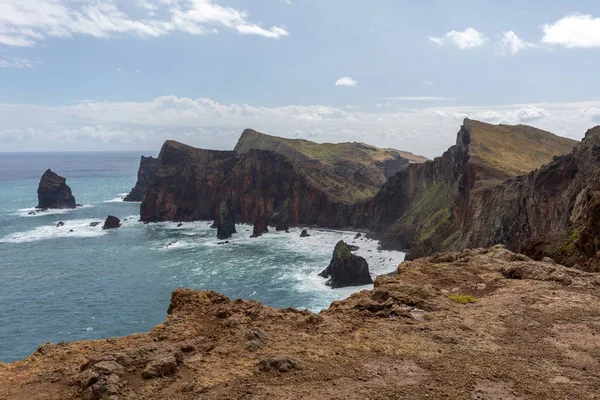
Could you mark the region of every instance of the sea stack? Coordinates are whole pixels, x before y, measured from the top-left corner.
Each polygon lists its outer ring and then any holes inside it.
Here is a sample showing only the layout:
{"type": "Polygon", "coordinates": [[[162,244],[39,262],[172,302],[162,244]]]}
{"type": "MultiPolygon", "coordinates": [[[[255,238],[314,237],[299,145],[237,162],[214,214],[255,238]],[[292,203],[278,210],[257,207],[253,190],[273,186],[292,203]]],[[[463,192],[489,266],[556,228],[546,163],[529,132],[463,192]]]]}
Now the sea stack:
{"type": "Polygon", "coordinates": [[[349,286],[359,286],[373,283],[369,270],[367,261],[362,257],[352,254],[348,245],[343,241],[339,241],[336,245],[333,254],[332,259],[328,267],[318,275],[329,279],[325,284],[334,288],[339,288],[349,286]]]}
{"type": "Polygon", "coordinates": [[[219,221],[217,227],[217,236],[219,240],[227,239],[231,237],[233,233],[236,233],[235,224],[235,216],[233,208],[232,194],[231,191],[229,193],[223,200],[220,207],[219,217],[219,221]]]}
{"type": "Polygon", "coordinates": [[[286,199],[279,208],[275,211],[271,217],[271,223],[276,226],[276,231],[288,231],[290,227],[290,219],[289,215],[290,213],[289,206],[290,200],[286,199]]]}
{"type": "Polygon", "coordinates": [[[160,158],[148,157],[142,156],[141,158],[137,176],[137,181],[134,187],[129,194],[127,194],[123,200],[127,202],[142,202],[149,187],[156,175],[161,164],[160,158]]]}
{"type": "Polygon", "coordinates": [[[254,238],[261,236],[264,233],[268,233],[268,219],[265,217],[259,217],[255,219],[253,227],[253,234],[249,237],[254,238]]]}
{"type": "Polygon", "coordinates": [[[119,218],[112,216],[109,215],[106,220],[102,229],[104,230],[109,229],[113,229],[118,228],[121,226],[119,218]]]}
{"type": "Polygon", "coordinates": [[[58,175],[49,169],[42,175],[38,189],[38,204],[36,208],[43,209],[67,209],[76,207],[76,202],[70,187],[66,183],[66,179],[58,175]]]}

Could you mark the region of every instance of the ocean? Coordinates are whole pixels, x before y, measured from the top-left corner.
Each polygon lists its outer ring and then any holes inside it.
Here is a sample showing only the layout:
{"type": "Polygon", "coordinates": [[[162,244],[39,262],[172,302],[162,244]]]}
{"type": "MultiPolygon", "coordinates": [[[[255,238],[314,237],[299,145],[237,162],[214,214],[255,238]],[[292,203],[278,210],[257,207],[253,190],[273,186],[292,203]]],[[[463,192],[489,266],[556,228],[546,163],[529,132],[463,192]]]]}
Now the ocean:
{"type": "Polygon", "coordinates": [[[232,298],[253,299],[274,307],[308,309],[315,312],[328,307],[330,303],[370,286],[335,289],[326,288],[324,279],[317,276],[329,263],[335,243],[342,239],[361,247],[357,252],[368,260],[372,275],[392,272],[405,256],[402,252],[377,250],[377,242],[364,238],[354,239],[355,232],[309,229],[310,238],[299,238],[300,229],[292,228],[289,233],[273,231],[257,239],[250,239],[251,225],[239,225],[237,234],[226,245],[219,245],[211,221],[185,223],[179,228],[176,223],[143,224],[139,220],[139,203],[127,203],[120,200],[135,184],[141,152],[74,152],[70,153],[0,153],[0,362],[9,362],[27,357],[42,343],[109,338],[147,331],[165,319],[171,292],[178,287],[217,291],[232,298]],[[41,176],[48,167],[66,179],[81,207],[74,210],[54,210],[29,216],[37,202],[37,187],[41,176]],[[121,218],[123,226],[115,230],[102,231],[101,226],[90,227],[91,222],[102,222],[109,214],[121,218]],[[61,220],[65,226],[56,227],[61,220]]]}

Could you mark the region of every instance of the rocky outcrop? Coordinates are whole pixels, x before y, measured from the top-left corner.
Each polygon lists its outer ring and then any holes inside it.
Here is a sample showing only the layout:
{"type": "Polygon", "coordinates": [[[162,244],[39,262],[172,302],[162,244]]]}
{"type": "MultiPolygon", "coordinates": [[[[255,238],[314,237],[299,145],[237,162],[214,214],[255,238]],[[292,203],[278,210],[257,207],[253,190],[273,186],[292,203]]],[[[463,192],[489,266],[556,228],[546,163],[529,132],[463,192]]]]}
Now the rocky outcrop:
{"type": "Polygon", "coordinates": [[[300,237],[308,237],[312,236],[306,231],[308,230],[304,229],[301,232],[300,237]]]}
{"type": "Polygon", "coordinates": [[[259,217],[254,220],[253,229],[253,233],[250,238],[254,238],[262,236],[263,233],[268,233],[268,219],[265,217],[259,217]]]}
{"type": "Polygon", "coordinates": [[[456,247],[477,247],[482,245],[503,244],[515,251],[523,252],[539,260],[548,257],[561,264],[580,267],[587,270],[600,272],[600,165],[600,126],[587,131],[582,142],[569,154],[555,158],[552,162],[530,173],[484,189],[472,198],[456,247]]]}
{"type": "Polygon", "coordinates": [[[376,399],[588,399],[600,390],[597,366],[600,305],[599,276],[549,263],[537,262],[499,247],[441,254],[400,264],[395,276],[378,276],[372,290],[363,290],[317,314],[304,310],[270,308],[256,301],[231,300],[219,293],[178,288],[173,292],[166,320],[147,333],[109,339],[44,345],[26,360],[0,365],[0,398],[11,400],[105,398],[161,400],[194,398],[319,399],[339,398],[376,399]]]}
{"type": "Polygon", "coordinates": [[[137,181],[134,187],[129,194],[127,194],[123,200],[127,202],[142,202],[148,189],[156,175],[161,163],[159,158],[149,157],[142,156],[141,158],[137,176],[137,181]]]}
{"type": "Polygon", "coordinates": [[[233,207],[232,197],[231,192],[222,200],[220,208],[219,219],[215,223],[217,226],[217,238],[221,240],[230,238],[236,232],[235,223],[235,215],[233,207]]]}
{"type": "MultiPolygon", "coordinates": [[[[475,225],[488,223],[474,216],[473,206],[490,187],[503,186],[506,179],[513,179],[519,174],[534,170],[551,161],[555,156],[568,153],[577,142],[526,126],[493,125],[466,119],[457,136],[457,143],[441,156],[432,161],[410,166],[408,170],[398,173],[387,182],[372,200],[358,204],[350,220],[353,226],[383,232],[382,245],[387,248],[410,249],[407,258],[412,259],[442,251],[472,247],[487,246],[502,242],[494,241],[491,235],[472,235],[477,239],[469,243],[463,238],[475,225]]],[[[514,203],[505,199],[497,204],[501,207],[509,207],[514,203]]],[[[496,209],[497,216],[506,215],[504,211],[496,209]]]]}
{"type": "Polygon", "coordinates": [[[59,209],[76,208],[76,202],[70,188],[66,183],[66,179],[58,175],[49,169],[42,175],[37,192],[38,194],[38,203],[37,208],[44,209],[59,209]]]}
{"type": "Polygon", "coordinates": [[[359,286],[373,283],[369,270],[368,264],[365,259],[359,256],[352,254],[348,245],[343,241],[339,241],[336,245],[333,253],[331,262],[326,269],[318,275],[329,279],[325,284],[334,288],[339,288],[349,286],[359,286]]]}
{"type": "Polygon", "coordinates": [[[215,151],[198,149],[169,140],[164,144],[159,157],[161,164],[142,204],[140,214],[143,221],[179,220],[183,221],[216,219],[219,211],[220,199],[231,190],[233,197],[233,204],[238,221],[249,223],[260,217],[268,217],[272,224],[282,229],[301,224],[341,228],[348,226],[348,218],[356,201],[367,198],[375,194],[389,174],[407,168],[410,162],[421,161],[421,157],[405,154],[410,160],[397,151],[388,149],[378,149],[367,145],[346,143],[321,145],[307,141],[282,139],[247,130],[242,136],[234,152],[215,151]]]}
{"type": "Polygon", "coordinates": [[[104,230],[111,229],[115,229],[120,227],[121,226],[120,219],[114,216],[109,215],[105,221],[105,222],[102,229],[104,230]]]}

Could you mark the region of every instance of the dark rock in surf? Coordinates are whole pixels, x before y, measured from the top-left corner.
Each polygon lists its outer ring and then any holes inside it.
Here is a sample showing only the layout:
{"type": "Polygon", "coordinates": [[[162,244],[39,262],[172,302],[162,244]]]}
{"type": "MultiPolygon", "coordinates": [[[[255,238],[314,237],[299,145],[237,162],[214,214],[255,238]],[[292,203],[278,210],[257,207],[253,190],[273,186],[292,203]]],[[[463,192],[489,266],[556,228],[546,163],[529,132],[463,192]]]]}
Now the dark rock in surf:
{"type": "Polygon", "coordinates": [[[231,191],[223,200],[221,204],[219,215],[219,219],[217,227],[217,238],[222,240],[230,238],[232,234],[236,233],[235,224],[235,216],[233,208],[232,195],[231,191]]]}
{"type": "Polygon", "coordinates": [[[66,183],[66,179],[60,176],[48,169],[43,175],[38,186],[38,204],[36,208],[43,209],[53,208],[54,209],[61,209],[76,208],[76,203],[75,199],[72,194],[71,189],[66,183]]]}
{"type": "Polygon", "coordinates": [[[303,229],[300,235],[300,237],[310,237],[310,235],[307,231],[307,230],[304,229],[304,231],[303,229]]]}
{"type": "Polygon", "coordinates": [[[121,226],[119,218],[112,216],[108,216],[106,220],[102,229],[106,230],[107,229],[113,229],[118,228],[121,226]]]}
{"type": "Polygon", "coordinates": [[[369,270],[367,261],[362,257],[352,254],[347,244],[343,241],[339,241],[336,245],[333,254],[332,259],[328,267],[318,275],[330,279],[325,283],[333,288],[339,288],[349,286],[359,286],[373,283],[369,270]]]}
{"type": "Polygon", "coordinates": [[[60,221],[57,223],[57,227],[61,227],[65,225],[66,224],[62,221],[60,221]]]}
{"type": "Polygon", "coordinates": [[[251,236],[249,237],[254,238],[261,236],[264,233],[268,233],[268,219],[264,217],[259,217],[255,219],[253,228],[253,232],[251,236]]]}

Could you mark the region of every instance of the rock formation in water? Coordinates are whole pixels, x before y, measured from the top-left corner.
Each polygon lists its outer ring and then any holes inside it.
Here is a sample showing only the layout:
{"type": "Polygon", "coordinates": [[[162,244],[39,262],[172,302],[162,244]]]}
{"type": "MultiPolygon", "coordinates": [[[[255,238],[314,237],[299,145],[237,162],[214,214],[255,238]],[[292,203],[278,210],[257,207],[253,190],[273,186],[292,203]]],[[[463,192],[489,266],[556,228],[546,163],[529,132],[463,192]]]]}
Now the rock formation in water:
{"type": "Polygon", "coordinates": [[[149,187],[156,175],[161,163],[159,158],[149,157],[142,156],[141,158],[137,176],[137,181],[134,187],[129,194],[127,194],[123,200],[129,202],[141,202],[144,198],[149,187]]]}
{"type": "Polygon", "coordinates": [[[250,238],[256,238],[262,236],[263,233],[268,233],[268,219],[265,217],[259,217],[254,220],[253,229],[253,233],[250,238]]]}
{"type": "Polygon", "coordinates": [[[301,232],[300,237],[308,237],[312,236],[306,231],[308,230],[304,229],[301,232]]]}
{"type": "Polygon", "coordinates": [[[333,253],[331,262],[326,269],[318,275],[330,279],[325,283],[333,288],[338,288],[350,286],[359,286],[373,283],[369,270],[367,261],[362,257],[352,254],[348,245],[343,241],[339,241],[336,245],[333,253]]]}
{"type": "Polygon", "coordinates": [[[76,208],[76,202],[70,188],[66,183],[66,179],[58,175],[49,169],[42,175],[37,192],[38,194],[38,204],[36,208],[45,209],[61,209],[76,208]]]}
{"type": "Polygon", "coordinates": [[[339,228],[348,226],[348,217],[355,202],[369,198],[377,192],[388,176],[407,168],[410,163],[423,161],[423,157],[388,149],[380,149],[358,143],[318,144],[302,140],[290,140],[266,135],[250,130],[245,130],[234,151],[217,151],[197,149],[174,141],[166,141],[159,156],[161,164],[142,204],[140,214],[143,221],[156,221],[179,220],[183,221],[216,219],[220,205],[219,200],[231,190],[233,194],[233,205],[239,221],[251,223],[257,218],[266,216],[270,219],[283,208],[287,208],[288,222],[281,212],[276,216],[281,228],[303,224],[339,228]]]}
{"type": "Polygon", "coordinates": [[[55,400],[104,398],[161,400],[166,399],[327,399],[331,398],[382,399],[589,399],[600,390],[597,365],[600,305],[599,276],[549,263],[535,261],[498,247],[437,255],[401,264],[395,276],[378,276],[374,289],[361,291],[317,314],[304,310],[270,308],[256,301],[230,300],[221,294],[183,289],[173,291],[166,321],[145,334],[100,340],[42,345],[26,360],[0,365],[0,398],[14,400],[55,400]]]}
{"type": "Polygon", "coordinates": [[[120,227],[121,223],[120,219],[114,216],[109,215],[106,219],[102,229],[106,230],[107,229],[115,229],[120,227]]]}
{"type": "Polygon", "coordinates": [[[235,223],[235,215],[233,207],[232,197],[231,192],[222,200],[219,213],[219,218],[216,223],[217,227],[217,238],[221,240],[230,238],[236,232],[235,223]]]}

